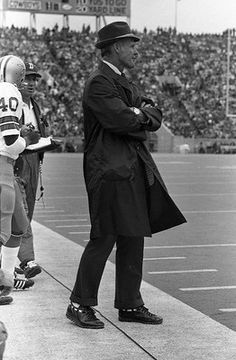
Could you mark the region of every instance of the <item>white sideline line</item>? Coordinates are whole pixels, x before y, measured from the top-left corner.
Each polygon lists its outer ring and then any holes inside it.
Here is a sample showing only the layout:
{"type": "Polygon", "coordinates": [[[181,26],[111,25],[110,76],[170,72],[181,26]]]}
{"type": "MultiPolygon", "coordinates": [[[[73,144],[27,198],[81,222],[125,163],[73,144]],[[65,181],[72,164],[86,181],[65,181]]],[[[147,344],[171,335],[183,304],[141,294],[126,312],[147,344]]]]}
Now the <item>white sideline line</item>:
{"type": "Polygon", "coordinates": [[[175,274],[188,273],[192,273],[209,272],[216,272],[219,270],[215,269],[195,269],[193,270],[179,270],[163,271],[159,271],[147,272],[150,274],[175,274]]]}
{"type": "Polygon", "coordinates": [[[220,166],[210,165],[205,167],[207,168],[222,169],[236,169],[236,166],[220,166]]]}
{"type": "MultiPolygon", "coordinates": [[[[200,182],[190,182],[192,181],[186,182],[170,182],[166,181],[167,185],[199,185],[200,182]]],[[[225,185],[226,183],[224,181],[218,182],[210,182],[210,185],[221,185],[221,184],[225,185]]],[[[236,182],[236,181],[227,181],[227,184],[235,184],[236,182]]],[[[205,184],[205,182],[203,181],[200,183],[205,184]]]]}
{"type": "Polygon", "coordinates": [[[157,257],[155,258],[145,258],[142,260],[147,261],[163,260],[173,260],[186,259],[186,257],[157,257]]]}
{"type": "Polygon", "coordinates": [[[181,288],[178,290],[185,291],[199,291],[216,290],[221,290],[232,289],[236,289],[236,285],[232,285],[234,286],[220,286],[204,287],[199,287],[185,288],[181,288]]]}
{"type": "Polygon", "coordinates": [[[236,193],[232,192],[233,193],[196,193],[190,194],[192,193],[186,194],[188,193],[180,194],[173,194],[172,192],[172,196],[190,197],[205,196],[226,196],[231,195],[229,196],[236,195],[236,193]]]}
{"type": "Polygon", "coordinates": [[[161,249],[178,248],[193,248],[216,247],[232,247],[236,246],[236,243],[228,243],[224,244],[204,244],[186,245],[172,245],[154,246],[145,246],[144,249],[161,249]]]}
{"type": "Polygon", "coordinates": [[[87,231],[83,232],[70,232],[68,233],[73,235],[74,234],[88,234],[91,232],[85,232],[87,231]]]}
{"type": "Polygon", "coordinates": [[[226,312],[236,312],[236,308],[223,308],[219,309],[219,311],[226,312]]]}
{"type": "Polygon", "coordinates": [[[91,227],[91,225],[89,224],[84,224],[76,225],[78,224],[74,224],[70,225],[57,225],[54,227],[59,228],[69,228],[84,227],[91,227]]]}
{"type": "Polygon", "coordinates": [[[44,222],[71,222],[69,221],[73,222],[76,221],[81,222],[89,220],[87,219],[51,219],[47,220],[44,220],[44,222]]]}
{"type": "Polygon", "coordinates": [[[192,210],[194,211],[190,210],[188,212],[188,210],[186,211],[182,211],[183,213],[187,213],[192,214],[190,213],[197,214],[205,214],[214,213],[212,214],[219,213],[236,213],[236,210],[192,210]]]}

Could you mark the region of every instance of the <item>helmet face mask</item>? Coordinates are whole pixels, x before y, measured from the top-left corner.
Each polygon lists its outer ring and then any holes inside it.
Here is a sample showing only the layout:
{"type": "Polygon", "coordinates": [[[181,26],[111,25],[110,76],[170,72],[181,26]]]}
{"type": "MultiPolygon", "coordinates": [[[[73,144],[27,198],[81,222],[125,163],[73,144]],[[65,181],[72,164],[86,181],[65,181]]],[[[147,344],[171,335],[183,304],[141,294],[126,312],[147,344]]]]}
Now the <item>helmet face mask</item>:
{"type": "Polygon", "coordinates": [[[25,77],[25,65],[23,61],[18,57],[13,55],[7,55],[0,58],[0,82],[7,82],[11,83],[15,85],[19,88],[21,84],[25,77]]]}

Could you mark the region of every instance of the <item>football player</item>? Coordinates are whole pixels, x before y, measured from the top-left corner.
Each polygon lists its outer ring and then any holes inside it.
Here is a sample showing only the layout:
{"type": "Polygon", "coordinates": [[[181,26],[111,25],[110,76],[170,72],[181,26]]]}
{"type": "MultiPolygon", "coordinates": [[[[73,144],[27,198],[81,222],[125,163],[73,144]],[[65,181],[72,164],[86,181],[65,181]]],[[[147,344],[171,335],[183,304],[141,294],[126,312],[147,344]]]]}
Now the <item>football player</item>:
{"type": "MultiPolygon", "coordinates": [[[[13,171],[14,163],[20,153],[30,144],[38,142],[39,136],[36,132],[30,130],[22,136],[20,132],[20,122],[23,104],[22,97],[18,89],[25,76],[25,67],[24,63],[19,57],[12,55],[8,55],[0,58],[0,170],[0,236],[1,258],[1,269],[9,280],[10,278],[13,287],[24,289],[33,285],[33,282],[25,279],[14,279],[14,270],[20,243],[20,237],[26,230],[28,226],[28,220],[17,184],[14,180],[14,173],[13,171]],[[16,235],[9,241],[11,234],[16,235]]],[[[10,287],[8,280],[6,292],[5,283],[0,284],[1,293],[0,294],[0,305],[8,304],[12,301],[12,297],[8,296],[10,287]]]]}

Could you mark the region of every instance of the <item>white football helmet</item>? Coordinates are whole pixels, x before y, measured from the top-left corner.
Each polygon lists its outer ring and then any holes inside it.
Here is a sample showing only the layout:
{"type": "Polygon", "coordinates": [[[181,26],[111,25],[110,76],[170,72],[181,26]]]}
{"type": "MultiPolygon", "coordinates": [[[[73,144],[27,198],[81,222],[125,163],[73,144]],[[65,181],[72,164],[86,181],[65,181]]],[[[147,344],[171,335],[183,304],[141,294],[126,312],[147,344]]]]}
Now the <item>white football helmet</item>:
{"type": "Polygon", "coordinates": [[[14,84],[19,88],[21,84],[24,79],[25,75],[25,65],[23,61],[18,57],[13,55],[7,55],[0,58],[0,82],[8,82],[14,84]]]}

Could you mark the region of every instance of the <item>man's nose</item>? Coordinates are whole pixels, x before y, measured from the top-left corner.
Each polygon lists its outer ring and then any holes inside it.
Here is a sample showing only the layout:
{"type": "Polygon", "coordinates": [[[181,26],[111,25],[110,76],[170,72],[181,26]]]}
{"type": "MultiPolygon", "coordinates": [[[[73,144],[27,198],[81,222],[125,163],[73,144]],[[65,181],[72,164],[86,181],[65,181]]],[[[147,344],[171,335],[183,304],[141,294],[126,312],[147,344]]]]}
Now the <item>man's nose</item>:
{"type": "Polygon", "coordinates": [[[135,50],[134,53],[135,58],[138,58],[139,54],[138,50],[135,50]]]}
{"type": "Polygon", "coordinates": [[[137,57],[139,54],[138,49],[135,47],[134,49],[134,53],[137,57]]]}

